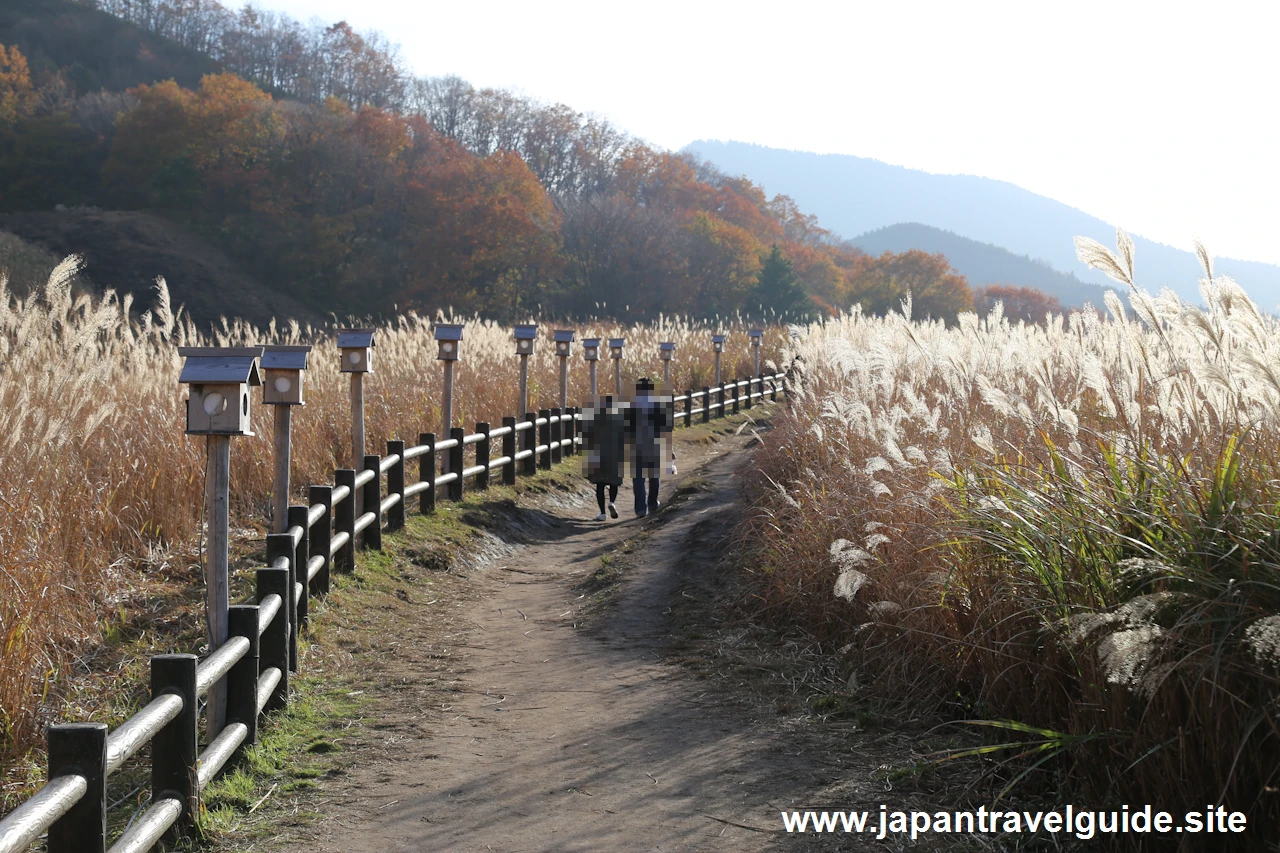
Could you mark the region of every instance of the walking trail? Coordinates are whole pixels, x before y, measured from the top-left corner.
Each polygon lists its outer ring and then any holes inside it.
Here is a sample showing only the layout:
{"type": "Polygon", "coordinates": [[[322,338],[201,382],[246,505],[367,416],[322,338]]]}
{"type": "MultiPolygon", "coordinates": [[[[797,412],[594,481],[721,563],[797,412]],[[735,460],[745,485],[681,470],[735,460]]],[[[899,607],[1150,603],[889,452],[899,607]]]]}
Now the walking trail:
{"type": "Polygon", "coordinates": [[[394,687],[383,690],[368,713],[370,736],[358,737],[346,771],[323,782],[316,807],[325,817],[303,831],[308,848],[333,853],[391,853],[395,851],[517,851],[834,849],[835,840],[782,834],[780,809],[810,808],[838,797],[838,808],[864,808],[876,760],[802,714],[783,715],[775,703],[716,676],[714,660],[691,666],[672,657],[681,637],[701,637],[683,603],[708,598],[710,571],[721,558],[734,521],[736,468],[749,463],[749,433],[708,444],[679,439],[681,478],[662,486],[664,504],[688,478],[680,497],[654,517],[635,519],[629,486],[620,491],[618,522],[596,523],[594,498],[583,491],[550,509],[540,534],[472,575],[480,587],[448,620],[454,633],[442,644],[439,625],[425,618],[401,626],[391,653],[369,662],[371,678],[394,687]],[[611,602],[589,614],[582,582],[628,539],[627,568],[611,602]]]}

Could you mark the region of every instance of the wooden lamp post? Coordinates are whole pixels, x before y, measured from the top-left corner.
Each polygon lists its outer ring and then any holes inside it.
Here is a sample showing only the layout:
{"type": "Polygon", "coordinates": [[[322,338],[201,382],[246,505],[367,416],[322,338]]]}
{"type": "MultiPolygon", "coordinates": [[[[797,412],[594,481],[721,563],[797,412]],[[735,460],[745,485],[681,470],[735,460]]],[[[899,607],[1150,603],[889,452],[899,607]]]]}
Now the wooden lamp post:
{"type": "Polygon", "coordinates": [[[274,466],[272,500],[272,533],[284,533],[287,529],[287,510],[290,492],[291,439],[291,407],[304,405],[303,394],[303,372],[307,369],[310,346],[300,345],[267,345],[260,363],[264,375],[263,390],[263,402],[274,408],[274,466]]]}
{"type": "Polygon", "coordinates": [[[600,338],[584,338],[583,343],[584,359],[588,363],[589,371],[590,393],[593,403],[598,396],[597,375],[597,367],[599,358],[600,338]]]}
{"type": "Polygon", "coordinates": [[[659,345],[660,353],[660,357],[663,362],[664,376],[664,385],[669,392],[671,388],[671,365],[676,347],[675,343],[671,342],[661,342],[659,345]]]}
{"type": "MultiPolygon", "coordinates": [[[[454,366],[460,355],[460,346],[463,339],[463,324],[435,324],[434,337],[438,344],[438,360],[443,361],[444,381],[442,408],[442,435],[449,436],[452,428],[453,408],[454,366]]],[[[447,453],[443,460],[443,470],[447,473],[449,469],[449,457],[447,453]]]]}
{"type": "Polygon", "coordinates": [[[514,336],[516,344],[516,351],[520,358],[518,412],[522,413],[528,411],[528,364],[529,358],[535,350],[537,331],[537,326],[533,324],[522,324],[514,326],[514,336]]]}
{"type": "Polygon", "coordinates": [[[351,329],[339,331],[337,343],[341,353],[341,364],[340,371],[351,374],[350,384],[352,456],[352,469],[359,470],[363,467],[365,452],[365,430],[363,384],[363,376],[372,370],[372,349],[375,345],[373,329],[351,329]]]}
{"type": "Polygon", "coordinates": [[[758,377],[760,374],[760,358],[763,334],[763,330],[759,329],[753,329],[748,332],[753,352],[754,375],[758,377]]]}
{"type": "Polygon", "coordinates": [[[723,334],[712,334],[713,349],[715,356],[715,382],[718,387],[722,382],[721,374],[722,356],[724,349],[726,336],[723,334]]]}
{"type": "Polygon", "coordinates": [[[573,330],[555,330],[553,336],[557,356],[559,360],[560,393],[559,400],[562,411],[567,409],[568,359],[572,354],[573,345],[576,335],[573,330]]]}
{"type": "Polygon", "coordinates": [[[621,400],[622,394],[621,362],[624,358],[625,338],[611,338],[609,341],[610,355],[614,362],[615,382],[615,396],[621,400]]]}
{"type": "MultiPolygon", "coordinates": [[[[178,353],[186,359],[178,381],[189,386],[186,414],[186,435],[207,435],[208,469],[205,512],[208,528],[204,566],[207,591],[207,619],[211,654],[228,640],[229,574],[229,493],[231,436],[251,436],[249,388],[263,384],[257,366],[263,347],[179,347],[178,353]]],[[[209,690],[206,716],[209,739],[214,738],[224,727],[226,716],[226,685],[220,682],[209,690]]]]}

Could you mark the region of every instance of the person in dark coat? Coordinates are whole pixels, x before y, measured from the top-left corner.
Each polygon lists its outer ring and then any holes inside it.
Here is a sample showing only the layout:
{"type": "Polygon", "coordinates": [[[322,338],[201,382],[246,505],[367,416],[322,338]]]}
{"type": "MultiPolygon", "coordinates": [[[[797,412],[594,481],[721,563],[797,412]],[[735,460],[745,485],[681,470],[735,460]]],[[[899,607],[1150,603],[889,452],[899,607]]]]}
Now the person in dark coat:
{"type": "Polygon", "coordinates": [[[583,438],[587,451],[585,455],[586,475],[589,481],[596,485],[596,496],[600,511],[595,521],[605,521],[606,507],[615,520],[618,514],[615,504],[618,490],[622,483],[626,458],[625,443],[625,418],[622,410],[615,406],[611,396],[606,396],[601,404],[589,411],[589,417],[582,421],[583,438]]]}
{"type": "MultiPolygon", "coordinates": [[[[674,423],[674,407],[671,398],[656,396],[654,383],[646,377],[637,381],[635,401],[627,411],[627,436],[632,446],[632,480],[635,499],[634,505],[636,516],[643,517],[660,506],[658,497],[662,470],[674,423]]],[[[669,470],[674,473],[675,450],[671,449],[669,470]]]]}

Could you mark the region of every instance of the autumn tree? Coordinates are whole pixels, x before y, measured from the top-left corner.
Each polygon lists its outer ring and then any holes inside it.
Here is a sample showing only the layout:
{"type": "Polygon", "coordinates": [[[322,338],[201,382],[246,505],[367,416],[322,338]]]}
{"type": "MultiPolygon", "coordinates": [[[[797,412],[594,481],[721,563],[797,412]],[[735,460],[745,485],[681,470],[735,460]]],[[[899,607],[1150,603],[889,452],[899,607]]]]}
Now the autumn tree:
{"type": "Polygon", "coordinates": [[[975,290],[973,300],[974,310],[981,316],[987,316],[997,302],[1003,303],[1003,315],[1014,322],[1021,321],[1029,323],[1045,323],[1049,315],[1060,315],[1064,313],[1064,309],[1057,297],[1035,288],[1010,285],[989,285],[975,290]]]}
{"type": "Polygon", "coordinates": [[[865,312],[882,315],[898,309],[909,293],[912,298],[914,317],[941,319],[954,324],[960,312],[970,310],[973,304],[973,297],[965,277],[955,272],[942,253],[930,254],[917,249],[898,254],[886,252],[877,257],[864,256],[850,273],[848,280],[848,299],[861,305],[865,312]]]}
{"type": "Polygon", "coordinates": [[[6,47],[0,43],[0,125],[8,125],[28,117],[34,112],[38,102],[38,96],[31,79],[26,58],[17,47],[6,47]]]}

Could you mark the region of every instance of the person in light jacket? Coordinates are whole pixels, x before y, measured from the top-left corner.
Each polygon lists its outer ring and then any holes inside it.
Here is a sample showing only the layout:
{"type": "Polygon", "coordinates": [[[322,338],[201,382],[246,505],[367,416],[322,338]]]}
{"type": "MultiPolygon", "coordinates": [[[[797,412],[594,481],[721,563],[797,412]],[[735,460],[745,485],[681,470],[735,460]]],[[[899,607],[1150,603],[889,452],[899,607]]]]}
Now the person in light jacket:
{"type": "Polygon", "coordinates": [[[627,436],[632,445],[632,480],[635,499],[634,504],[636,516],[643,517],[660,506],[659,498],[660,478],[667,452],[670,456],[669,471],[674,474],[675,449],[663,450],[670,445],[670,438],[674,423],[674,407],[670,396],[660,397],[656,395],[653,381],[643,377],[637,381],[635,401],[627,411],[627,436]]]}
{"type": "Polygon", "coordinates": [[[618,491],[622,483],[626,458],[625,437],[625,421],[623,410],[614,405],[612,397],[607,395],[599,405],[587,411],[590,416],[582,421],[583,438],[586,446],[585,463],[587,480],[596,486],[596,496],[600,512],[595,521],[606,521],[606,507],[614,519],[619,518],[615,503],[618,491]]]}

